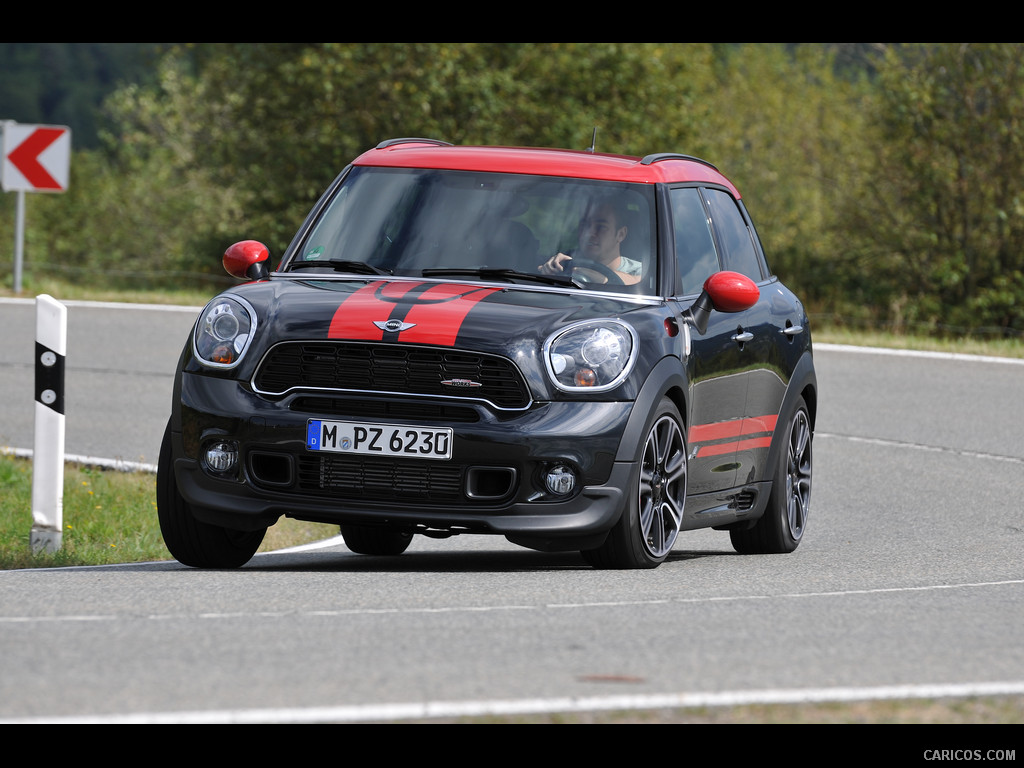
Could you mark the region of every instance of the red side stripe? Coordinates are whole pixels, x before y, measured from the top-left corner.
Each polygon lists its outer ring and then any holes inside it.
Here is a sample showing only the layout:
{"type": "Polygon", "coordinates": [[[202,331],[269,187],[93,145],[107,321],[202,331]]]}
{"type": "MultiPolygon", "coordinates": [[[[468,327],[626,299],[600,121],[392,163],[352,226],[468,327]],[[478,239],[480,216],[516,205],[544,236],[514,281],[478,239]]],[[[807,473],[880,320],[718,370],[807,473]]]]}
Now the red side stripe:
{"type": "Polygon", "coordinates": [[[697,451],[696,456],[701,457],[707,457],[720,455],[734,453],[736,444],[734,441],[729,443],[723,443],[701,446],[697,451]]]}
{"type": "Polygon", "coordinates": [[[772,438],[769,436],[740,441],[736,445],[737,452],[747,450],[751,450],[761,448],[770,448],[772,438]]]}
{"type": "Polygon", "coordinates": [[[777,422],[777,416],[771,415],[761,416],[693,426],[689,432],[690,442],[697,443],[765,432],[773,432],[777,422]]]}
{"type": "Polygon", "coordinates": [[[689,438],[692,443],[698,443],[735,437],[741,433],[742,423],[742,419],[701,425],[694,425],[689,432],[689,438]]]}
{"type": "Polygon", "coordinates": [[[770,447],[772,434],[776,426],[778,417],[773,414],[693,426],[688,433],[692,444],[696,444],[764,433],[768,436],[701,445],[695,455],[702,457],[721,455],[739,451],[770,447]]]}

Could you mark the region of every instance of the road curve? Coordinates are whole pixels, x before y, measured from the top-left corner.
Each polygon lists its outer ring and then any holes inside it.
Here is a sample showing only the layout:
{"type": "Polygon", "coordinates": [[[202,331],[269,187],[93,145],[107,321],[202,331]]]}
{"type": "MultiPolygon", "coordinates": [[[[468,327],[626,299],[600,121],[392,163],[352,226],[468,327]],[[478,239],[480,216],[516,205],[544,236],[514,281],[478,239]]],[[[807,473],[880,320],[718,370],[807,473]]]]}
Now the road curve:
{"type": "MultiPolygon", "coordinates": [[[[536,554],[487,537],[416,541],[406,554],[393,559],[355,556],[335,539],[320,548],[260,555],[238,572],[203,572],[170,563],[0,573],[0,722],[347,722],[616,708],[1024,693],[1023,537],[1024,447],[1018,436],[1024,413],[1022,364],[960,356],[914,355],[817,345],[821,403],[817,427],[812,515],[805,540],[792,556],[736,556],[723,532],[703,531],[682,535],[667,563],[651,572],[604,572],[588,569],[577,554],[536,554]]],[[[153,461],[169,406],[169,378],[197,309],[151,310],[118,306],[72,306],[68,361],[68,453],[153,461]]],[[[0,382],[10,394],[0,415],[0,445],[32,446],[15,412],[31,403],[31,344],[24,350],[25,303],[0,302],[0,382]]]]}

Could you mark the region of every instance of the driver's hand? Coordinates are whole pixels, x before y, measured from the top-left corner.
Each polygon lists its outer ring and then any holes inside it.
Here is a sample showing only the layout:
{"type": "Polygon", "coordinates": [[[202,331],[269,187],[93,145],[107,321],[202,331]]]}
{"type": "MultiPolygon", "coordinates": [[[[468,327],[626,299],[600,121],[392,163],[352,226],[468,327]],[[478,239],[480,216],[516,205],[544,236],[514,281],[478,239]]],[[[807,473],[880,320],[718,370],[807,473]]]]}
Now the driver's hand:
{"type": "Polygon", "coordinates": [[[538,271],[544,274],[562,274],[565,270],[565,263],[571,261],[572,257],[563,253],[558,253],[550,259],[538,266],[538,271]]]}

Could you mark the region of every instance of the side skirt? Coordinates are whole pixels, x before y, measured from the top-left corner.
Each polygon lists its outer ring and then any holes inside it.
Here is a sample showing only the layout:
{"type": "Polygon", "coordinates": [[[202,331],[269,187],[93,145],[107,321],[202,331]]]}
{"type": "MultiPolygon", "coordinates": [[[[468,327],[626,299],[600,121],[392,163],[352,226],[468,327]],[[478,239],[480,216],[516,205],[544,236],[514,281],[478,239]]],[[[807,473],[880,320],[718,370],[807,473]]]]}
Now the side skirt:
{"type": "Polygon", "coordinates": [[[682,530],[692,530],[710,527],[721,530],[737,524],[743,525],[754,522],[764,514],[771,488],[771,482],[764,482],[748,484],[731,489],[688,497],[685,508],[682,530]]]}

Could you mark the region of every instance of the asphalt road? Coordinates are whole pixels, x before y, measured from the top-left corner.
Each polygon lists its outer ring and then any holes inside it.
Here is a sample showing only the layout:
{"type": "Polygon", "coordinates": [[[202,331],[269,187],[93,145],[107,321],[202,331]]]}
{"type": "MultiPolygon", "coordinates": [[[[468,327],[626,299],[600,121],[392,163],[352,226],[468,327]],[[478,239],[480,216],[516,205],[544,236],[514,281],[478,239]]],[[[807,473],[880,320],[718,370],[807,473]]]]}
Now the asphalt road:
{"type": "MultiPolygon", "coordinates": [[[[792,555],[755,557],[734,554],[726,534],[709,531],[683,534],[667,563],[650,572],[604,572],[588,569],[577,554],[536,554],[487,537],[416,541],[407,553],[395,559],[355,556],[337,543],[319,550],[260,555],[238,572],[203,572],[168,563],[0,573],[0,722],[347,722],[467,714],[976,693],[1024,693],[1024,440],[1024,365],[980,359],[900,355],[818,346],[821,405],[816,434],[812,516],[802,545],[792,555]]],[[[68,363],[67,453],[154,462],[169,407],[170,375],[196,310],[149,312],[136,309],[71,306],[68,363]]],[[[1,446],[31,446],[32,332],[27,305],[0,303],[1,446]]]]}
{"type": "MultiPolygon", "coordinates": [[[[65,385],[65,451],[68,456],[155,465],[165,424],[170,414],[173,372],[190,330],[198,314],[199,307],[139,307],[134,305],[63,302],[67,307],[67,339],[65,385]]],[[[0,448],[33,449],[35,430],[34,379],[35,371],[36,308],[34,299],[0,300],[0,387],[5,395],[0,401],[0,448]]]]}

